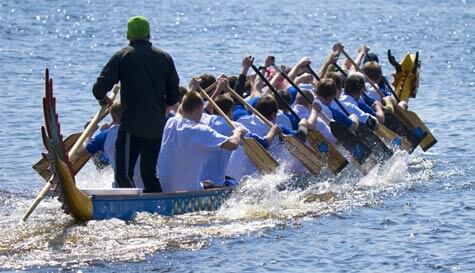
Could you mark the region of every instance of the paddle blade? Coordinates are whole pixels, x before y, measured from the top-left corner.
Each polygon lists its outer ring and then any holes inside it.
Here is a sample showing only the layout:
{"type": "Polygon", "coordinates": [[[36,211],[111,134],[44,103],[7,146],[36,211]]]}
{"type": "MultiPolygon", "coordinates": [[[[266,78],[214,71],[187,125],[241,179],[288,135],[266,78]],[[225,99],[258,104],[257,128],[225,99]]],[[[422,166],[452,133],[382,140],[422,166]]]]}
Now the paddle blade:
{"type": "Polygon", "coordinates": [[[352,132],[342,125],[335,122],[330,122],[330,128],[333,134],[337,139],[340,144],[349,152],[357,164],[363,164],[365,161],[372,153],[371,149],[365,144],[358,139],[352,132]]]}
{"type": "Polygon", "coordinates": [[[301,140],[296,137],[289,135],[283,135],[284,144],[292,155],[301,162],[303,166],[307,168],[312,174],[319,174],[323,164],[323,162],[318,159],[316,152],[311,149],[304,144],[301,140]]]}
{"type": "Polygon", "coordinates": [[[332,172],[333,174],[337,174],[347,166],[348,162],[345,157],[342,156],[335,148],[333,144],[327,141],[321,133],[315,130],[309,130],[307,139],[311,145],[315,149],[317,156],[321,162],[325,162],[328,167],[332,172]]]}
{"type": "Polygon", "coordinates": [[[245,153],[261,173],[274,173],[279,166],[279,163],[253,138],[242,138],[245,153]]]}
{"type": "Polygon", "coordinates": [[[397,134],[403,137],[408,141],[410,142],[411,146],[412,146],[410,151],[414,150],[419,144],[420,143],[422,139],[421,138],[417,138],[412,130],[407,127],[404,123],[397,118],[395,114],[391,113],[385,113],[385,126],[392,131],[397,134]]]}
{"type": "Polygon", "coordinates": [[[434,145],[437,143],[437,140],[425,124],[419,117],[416,113],[411,111],[407,111],[407,115],[408,117],[412,122],[412,123],[417,125],[418,126],[414,129],[418,132],[422,131],[425,135],[419,144],[421,148],[424,152],[428,150],[434,145]]]}
{"type": "Polygon", "coordinates": [[[384,142],[368,127],[364,125],[360,124],[359,128],[355,132],[358,137],[369,147],[370,147],[376,157],[380,160],[384,160],[388,159],[394,154],[392,150],[388,148],[384,142]]]}
{"type": "Polygon", "coordinates": [[[425,124],[416,113],[411,111],[407,111],[399,107],[395,107],[395,113],[396,117],[404,123],[407,127],[411,129],[416,138],[421,139],[419,144],[422,150],[426,151],[438,142],[425,124]]]}
{"type": "MultiPolygon", "coordinates": [[[[48,168],[50,163],[44,158],[43,158],[36,163],[32,167],[41,177],[47,181],[49,180],[52,174],[48,168]]],[[[91,157],[90,154],[86,156],[79,157],[72,161],[72,167],[74,175],[78,173],[91,157]]],[[[80,137],[81,133],[76,133],[67,137],[64,142],[65,147],[67,152],[71,149],[76,142],[79,137],[80,137]]]]}
{"type": "Polygon", "coordinates": [[[383,125],[380,125],[378,129],[376,131],[377,136],[384,140],[386,144],[387,144],[398,149],[402,149],[411,152],[413,149],[413,145],[408,141],[404,138],[400,136],[383,125]]]}

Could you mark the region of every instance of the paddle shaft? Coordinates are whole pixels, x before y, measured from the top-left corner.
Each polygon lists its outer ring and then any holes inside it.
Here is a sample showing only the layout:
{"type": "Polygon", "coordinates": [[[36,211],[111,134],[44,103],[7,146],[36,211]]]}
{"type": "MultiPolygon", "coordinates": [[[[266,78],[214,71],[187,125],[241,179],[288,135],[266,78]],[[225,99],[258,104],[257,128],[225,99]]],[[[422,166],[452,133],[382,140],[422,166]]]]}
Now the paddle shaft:
{"type": "Polygon", "coordinates": [[[270,121],[246,101],[234,90],[228,86],[228,90],[231,94],[234,97],[242,104],[247,108],[254,114],[260,118],[264,123],[270,127],[274,126],[273,125],[270,121]]]}
{"type": "Polygon", "coordinates": [[[285,105],[288,110],[297,121],[300,121],[300,118],[291,107],[285,100],[277,91],[274,86],[272,86],[265,76],[260,72],[258,68],[254,67],[256,66],[254,65],[251,66],[256,73],[264,82],[270,89],[273,94],[279,101],[285,105]]]}
{"type": "Polygon", "coordinates": [[[385,84],[389,89],[392,95],[394,96],[398,103],[401,101],[399,97],[395,92],[391,85],[389,83],[387,79],[383,76],[383,81],[385,84]]]}

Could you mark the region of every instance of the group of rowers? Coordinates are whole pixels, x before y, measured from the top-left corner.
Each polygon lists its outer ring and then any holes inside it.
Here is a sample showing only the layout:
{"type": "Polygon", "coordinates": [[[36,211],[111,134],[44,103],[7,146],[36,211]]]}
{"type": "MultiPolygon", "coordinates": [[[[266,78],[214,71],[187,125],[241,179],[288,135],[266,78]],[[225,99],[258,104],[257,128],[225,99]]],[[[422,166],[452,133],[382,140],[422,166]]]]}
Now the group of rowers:
{"type": "MultiPolygon", "coordinates": [[[[374,129],[385,123],[385,113],[397,104],[405,110],[408,106],[407,101],[396,101],[384,77],[376,55],[370,52],[367,46],[363,45],[359,48],[355,63],[345,62],[339,72],[335,69],[337,59],[343,49],[341,43],[336,43],[324,64],[319,70],[317,78],[309,72],[311,61],[308,57],[303,57],[294,67],[276,66],[274,56],[267,56],[255,75],[248,73],[255,61],[253,56],[244,56],[239,76],[221,75],[217,77],[207,74],[192,78],[188,88],[180,87],[180,95],[177,102],[166,108],[166,122],[163,128],[158,158],[155,165],[158,187],[150,188],[150,182],[144,183],[143,168],[140,163],[142,153],[135,163],[133,174],[128,174],[129,186],[145,188],[147,192],[161,191],[170,192],[201,190],[212,187],[236,186],[244,177],[254,174],[258,171],[246,154],[242,145],[242,138],[253,138],[275,158],[288,172],[301,176],[308,172],[304,166],[289,153],[278,136],[282,134],[295,136],[305,142],[308,129],[316,130],[324,136],[326,141],[335,145],[339,143],[329,127],[329,122],[336,122],[351,131],[357,130],[362,124],[374,129]],[[272,123],[272,126],[250,111],[236,96],[240,96],[272,123]],[[207,100],[202,92],[206,92],[227,117],[221,116],[212,104],[207,100]],[[378,86],[378,91],[367,82],[367,77],[378,86]],[[225,122],[226,117],[232,120],[232,126],[225,122]],[[271,89],[278,90],[276,95],[271,89]],[[265,79],[261,78],[258,74],[264,75],[265,79]],[[292,115],[291,110],[299,116],[292,115]]],[[[123,110],[120,102],[116,101],[111,104],[112,123],[106,126],[83,147],[82,153],[94,154],[100,151],[104,152],[112,166],[116,171],[116,150],[123,110]]],[[[116,181],[114,187],[127,187],[116,181]]]]}

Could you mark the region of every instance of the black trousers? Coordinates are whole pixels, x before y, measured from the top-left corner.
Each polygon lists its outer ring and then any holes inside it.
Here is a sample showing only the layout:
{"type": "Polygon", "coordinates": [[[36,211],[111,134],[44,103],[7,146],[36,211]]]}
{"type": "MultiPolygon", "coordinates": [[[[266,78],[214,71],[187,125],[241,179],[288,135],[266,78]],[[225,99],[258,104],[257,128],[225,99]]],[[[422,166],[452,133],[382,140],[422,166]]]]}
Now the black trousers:
{"type": "Polygon", "coordinates": [[[161,141],[160,138],[151,139],[134,136],[126,132],[119,129],[117,139],[115,144],[116,148],[116,153],[115,157],[116,161],[115,176],[115,180],[120,188],[135,187],[134,180],[134,170],[137,160],[140,154],[140,170],[142,179],[145,187],[144,192],[161,192],[161,187],[159,181],[156,175],[156,168],[161,141]]]}

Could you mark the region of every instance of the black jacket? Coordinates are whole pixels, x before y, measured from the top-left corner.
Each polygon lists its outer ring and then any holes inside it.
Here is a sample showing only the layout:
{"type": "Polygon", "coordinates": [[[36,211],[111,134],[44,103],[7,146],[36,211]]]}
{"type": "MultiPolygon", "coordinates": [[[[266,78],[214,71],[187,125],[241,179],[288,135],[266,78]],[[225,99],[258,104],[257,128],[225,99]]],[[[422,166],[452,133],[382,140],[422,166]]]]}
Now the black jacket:
{"type": "Polygon", "coordinates": [[[93,93],[97,100],[103,99],[107,92],[111,90],[114,84],[120,81],[121,87],[121,92],[122,116],[120,129],[138,137],[149,138],[160,138],[166,121],[165,114],[166,106],[171,106],[178,102],[179,98],[179,78],[172,59],[167,53],[157,48],[153,47],[149,41],[141,40],[134,40],[125,48],[115,53],[103,69],[93,88],[93,93]]]}

